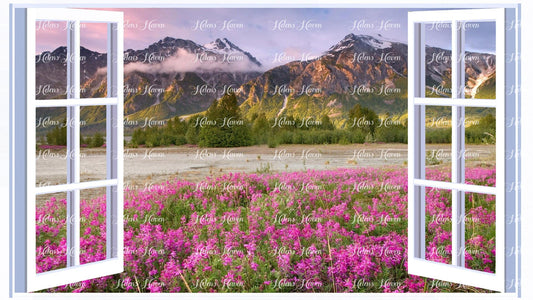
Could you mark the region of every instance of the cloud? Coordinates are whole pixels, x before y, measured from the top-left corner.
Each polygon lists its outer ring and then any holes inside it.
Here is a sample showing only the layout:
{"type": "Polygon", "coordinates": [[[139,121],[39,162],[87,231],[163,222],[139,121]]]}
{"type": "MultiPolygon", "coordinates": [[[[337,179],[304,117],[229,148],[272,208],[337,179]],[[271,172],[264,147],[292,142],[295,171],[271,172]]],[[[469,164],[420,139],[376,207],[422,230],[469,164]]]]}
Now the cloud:
{"type": "MultiPolygon", "coordinates": [[[[124,69],[125,73],[130,73],[136,71],[153,74],[157,74],[187,72],[209,72],[213,71],[236,72],[244,72],[261,71],[261,68],[249,60],[249,58],[243,54],[239,53],[233,53],[236,55],[216,55],[209,52],[191,53],[183,49],[178,49],[174,55],[157,61],[147,62],[132,62],[125,65],[124,69]]],[[[150,60],[149,56],[147,57],[141,57],[140,59],[150,60]]]]}

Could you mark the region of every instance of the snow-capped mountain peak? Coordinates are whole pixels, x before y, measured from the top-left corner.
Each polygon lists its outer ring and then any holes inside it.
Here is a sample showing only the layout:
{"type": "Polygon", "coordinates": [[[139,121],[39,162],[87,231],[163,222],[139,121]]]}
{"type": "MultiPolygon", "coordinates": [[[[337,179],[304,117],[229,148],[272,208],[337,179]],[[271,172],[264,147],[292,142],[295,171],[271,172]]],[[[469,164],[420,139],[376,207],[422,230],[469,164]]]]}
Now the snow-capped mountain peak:
{"type": "Polygon", "coordinates": [[[352,33],[346,35],[343,39],[329,49],[328,52],[332,53],[333,52],[338,52],[348,48],[352,48],[355,47],[360,48],[361,46],[365,47],[369,47],[373,49],[386,49],[392,47],[392,42],[387,40],[381,36],[378,38],[372,36],[366,35],[356,35],[352,33]]]}
{"type": "Polygon", "coordinates": [[[249,53],[243,50],[230,41],[226,38],[217,38],[216,40],[206,44],[202,46],[206,51],[220,55],[237,55],[245,57],[253,64],[259,67],[261,66],[261,63],[254,57],[249,53]]]}
{"type": "Polygon", "coordinates": [[[204,45],[204,49],[205,48],[209,50],[217,50],[226,52],[235,51],[243,52],[241,49],[231,42],[226,38],[218,38],[214,41],[204,45]]]}
{"type": "Polygon", "coordinates": [[[378,39],[371,36],[363,36],[362,39],[369,45],[376,49],[384,49],[389,48],[392,46],[391,42],[388,41],[384,39],[378,39]]]}

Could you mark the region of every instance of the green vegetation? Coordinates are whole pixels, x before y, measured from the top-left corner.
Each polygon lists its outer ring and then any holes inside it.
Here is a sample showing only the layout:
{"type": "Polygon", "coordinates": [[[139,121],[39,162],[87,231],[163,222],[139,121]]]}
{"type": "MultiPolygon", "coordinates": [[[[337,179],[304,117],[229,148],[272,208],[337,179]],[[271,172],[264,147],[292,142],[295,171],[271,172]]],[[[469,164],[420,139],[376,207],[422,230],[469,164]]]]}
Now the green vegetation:
{"type": "MultiPolygon", "coordinates": [[[[493,114],[487,114],[475,122],[475,124],[465,127],[465,142],[468,144],[495,144],[496,136],[496,120],[493,114]]],[[[426,143],[430,144],[435,143],[451,143],[451,128],[447,127],[448,128],[426,128],[426,143]]]]}
{"type": "Polygon", "coordinates": [[[357,128],[361,129],[364,133],[368,134],[375,135],[376,128],[379,124],[379,118],[375,112],[365,107],[363,107],[359,104],[356,104],[349,112],[349,119],[354,120],[352,128],[357,128]]]}
{"type": "MultiPolygon", "coordinates": [[[[267,145],[272,148],[285,144],[349,144],[371,142],[394,143],[407,143],[407,118],[392,117],[388,114],[379,117],[373,110],[356,103],[349,112],[349,119],[337,127],[326,113],[318,117],[307,117],[297,118],[291,115],[280,115],[269,119],[265,113],[253,113],[250,118],[242,117],[235,95],[228,95],[214,102],[204,115],[200,114],[192,116],[187,120],[177,117],[165,121],[135,129],[127,146],[136,147],[143,145],[150,147],[191,144],[207,147],[236,147],[252,145],[267,145]]],[[[483,111],[484,116],[467,124],[465,131],[466,144],[495,144],[496,122],[493,113],[483,111]]],[[[426,137],[426,144],[451,143],[451,128],[445,125],[440,127],[430,125],[443,121],[439,119],[442,114],[437,111],[428,110],[426,115],[434,117],[427,120],[426,137]]],[[[40,139],[40,144],[57,145],[66,145],[67,141],[66,136],[67,130],[65,126],[56,126],[46,134],[46,141],[40,139]]],[[[80,143],[89,147],[101,147],[105,142],[104,136],[96,131],[95,135],[81,136],[80,143]]],[[[467,111],[468,115],[479,113],[467,111]]]]}
{"type": "Polygon", "coordinates": [[[465,139],[467,143],[474,144],[495,144],[496,138],[496,120],[493,114],[487,114],[479,120],[477,124],[470,126],[465,129],[465,139]]]}
{"type": "Polygon", "coordinates": [[[134,130],[129,146],[136,147],[139,145],[145,145],[148,147],[153,147],[173,145],[182,145],[188,143],[187,131],[189,127],[186,121],[180,120],[179,117],[167,120],[164,126],[150,126],[134,130]]]}
{"type": "Polygon", "coordinates": [[[240,111],[235,94],[225,95],[225,96],[218,100],[213,102],[207,111],[205,117],[196,120],[194,126],[200,127],[199,134],[198,145],[204,147],[231,147],[248,146],[252,144],[251,128],[249,122],[241,116],[240,111]]]}
{"type": "Polygon", "coordinates": [[[67,130],[66,126],[55,126],[51,131],[46,134],[46,140],[47,144],[52,145],[66,145],[67,143],[67,139],[66,134],[67,136],[67,130]]]}
{"type": "MultiPolygon", "coordinates": [[[[43,145],[45,144],[50,145],[67,146],[67,127],[63,125],[56,126],[50,131],[46,135],[46,141],[40,140],[39,144],[43,145]]],[[[85,136],[80,135],[80,145],[93,148],[94,147],[100,147],[104,145],[105,141],[104,137],[101,133],[97,132],[93,135],[89,135],[85,136]]]]}
{"type": "MultiPolygon", "coordinates": [[[[168,120],[164,126],[141,128],[135,130],[129,146],[145,145],[149,147],[190,144],[194,144],[204,147],[235,147],[253,145],[267,145],[272,148],[285,144],[349,144],[371,142],[394,143],[407,143],[407,119],[387,115],[379,116],[372,110],[357,103],[349,112],[349,119],[343,123],[342,127],[336,127],[328,115],[324,114],[316,118],[310,117],[297,118],[291,115],[281,115],[270,118],[264,113],[254,113],[248,118],[242,116],[234,95],[228,95],[214,102],[204,115],[200,114],[190,117],[188,121],[177,117],[168,120]]],[[[488,113],[465,128],[465,134],[466,142],[470,144],[495,144],[495,119],[492,113],[488,113]]],[[[426,143],[451,143],[451,130],[450,126],[438,127],[427,126],[426,131],[426,143]]],[[[436,117],[440,115],[437,111],[429,111],[429,115],[436,117]]]]}
{"type": "Polygon", "coordinates": [[[496,91],[495,93],[496,81],[496,74],[494,73],[487,78],[478,88],[476,92],[475,97],[477,99],[495,99],[496,91]]]}
{"type": "Polygon", "coordinates": [[[85,145],[92,148],[95,147],[99,147],[103,146],[105,142],[104,138],[101,134],[97,132],[92,136],[83,137],[82,135],[80,138],[80,143],[81,145],[85,145]]]}
{"type": "Polygon", "coordinates": [[[318,118],[308,117],[296,118],[291,115],[276,116],[269,119],[265,113],[253,113],[249,119],[242,117],[234,95],[228,95],[214,102],[204,115],[200,114],[190,117],[188,121],[176,117],[168,120],[164,126],[156,126],[136,129],[133,133],[129,146],[134,147],[141,145],[152,147],[173,145],[194,144],[204,147],[235,147],[253,145],[267,145],[272,148],[276,147],[281,144],[349,144],[371,142],[392,142],[407,143],[407,129],[405,124],[397,124],[382,126],[383,124],[375,112],[367,108],[356,105],[351,111],[352,118],[357,118],[364,123],[354,125],[352,121],[345,124],[345,128],[336,128],[329,116],[324,114],[318,118]],[[365,124],[368,119],[374,124],[365,124]]]}

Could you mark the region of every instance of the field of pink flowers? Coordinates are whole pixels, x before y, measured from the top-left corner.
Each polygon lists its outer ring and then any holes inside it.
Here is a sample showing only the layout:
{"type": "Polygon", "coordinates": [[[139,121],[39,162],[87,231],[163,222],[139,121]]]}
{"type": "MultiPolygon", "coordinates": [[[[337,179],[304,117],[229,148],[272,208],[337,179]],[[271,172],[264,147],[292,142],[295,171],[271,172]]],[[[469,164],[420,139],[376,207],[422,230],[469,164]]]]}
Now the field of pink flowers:
{"type": "MultiPolygon", "coordinates": [[[[141,190],[126,190],[124,212],[125,238],[124,243],[125,269],[123,273],[51,289],[51,292],[351,292],[445,292],[482,291],[474,288],[407,275],[407,170],[403,168],[378,169],[359,168],[270,174],[229,174],[216,178],[207,178],[198,184],[182,181],[168,182],[141,190]]],[[[494,272],[494,196],[466,194],[466,260],[469,268],[490,272],[494,272]]],[[[66,259],[65,220],[65,200],[52,198],[37,210],[37,271],[42,272],[64,267],[66,259]]],[[[449,191],[428,189],[426,200],[427,259],[447,263],[451,262],[451,197],[449,191]]],[[[94,199],[84,199],[81,204],[81,263],[105,260],[105,196],[94,199]]],[[[466,179],[471,183],[495,186],[495,169],[473,168],[467,170],[466,179]]],[[[428,179],[448,180],[449,170],[427,170],[428,179]]]]}

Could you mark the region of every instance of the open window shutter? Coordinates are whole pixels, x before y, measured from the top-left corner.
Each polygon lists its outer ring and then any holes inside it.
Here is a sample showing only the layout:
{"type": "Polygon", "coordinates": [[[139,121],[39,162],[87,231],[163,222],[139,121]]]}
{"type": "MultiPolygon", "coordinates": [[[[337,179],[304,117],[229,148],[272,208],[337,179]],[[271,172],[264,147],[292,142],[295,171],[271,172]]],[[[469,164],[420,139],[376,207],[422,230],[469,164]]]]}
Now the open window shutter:
{"type": "Polygon", "coordinates": [[[516,288],[515,256],[513,250],[516,244],[515,224],[507,221],[516,215],[517,188],[515,188],[517,164],[516,155],[509,155],[516,152],[516,122],[510,123],[517,116],[515,92],[508,92],[514,82],[515,62],[507,60],[514,45],[515,33],[505,29],[513,20],[513,13],[505,9],[476,9],[474,10],[442,10],[409,12],[408,19],[408,117],[408,142],[409,156],[408,185],[409,189],[408,202],[408,270],[409,274],[502,292],[514,292],[516,288]],[[467,107],[490,108],[496,109],[496,186],[481,186],[465,182],[465,111],[467,107]],[[465,25],[469,22],[493,22],[495,26],[495,54],[496,60],[495,99],[471,99],[464,96],[465,74],[465,25]],[[495,268],[494,273],[469,268],[465,259],[465,215],[465,193],[477,193],[494,196],[495,226],[495,268]],[[425,147],[426,117],[426,108],[435,106],[448,107],[451,111],[451,181],[439,181],[426,178],[426,151],[425,147]],[[426,43],[425,26],[438,23],[450,25],[451,31],[451,94],[436,98],[427,96],[426,71],[426,43]],[[447,263],[427,260],[429,248],[427,243],[426,228],[429,217],[426,208],[426,198],[428,189],[445,189],[450,191],[451,209],[451,261],[447,263]]]}
{"type": "Polygon", "coordinates": [[[17,114],[19,123],[23,121],[23,127],[17,129],[18,146],[25,145],[18,153],[25,153],[25,161],[16,160],[17,170],[16,182],[25,181],[25,189],[17,194],[17,204],[15,209],[17,239],[15,249],[16,278],[15,292],[30,292],[123,272],[123,63],[123,12],[54,8],[29,8],[17,9],[15,17],[18,33],[22,27],[26,31],[15,38],[19,66],[26,65],[25,74],[16,76],[16,82],[25,88],[25,93],[17,90],[17,111],[25,110],[25,114],[17,114]],[[67,43],[66,48],[67,86],[66,99],[36,99],[36,23],[44,21],[57,21],[66,22],[65,32],[67,43]],[[67,136],[66,183],[57,185],[36,186],[36,110],[42,108],[59,108],[66,108],[67,136]],[[36,195],[60,193],[66,193],[66,267],[37,273],[36,248],[36,195]],[[107,35],[102,35],[102,39],[107,40],[107,91],[104,98],[80,98],[80,24],[82,23],[104,23],[107,28],[107,35]],[[107,167],[105,179],[93,181],[80,181],[80,109],[87,106],[104,106],[106,111],[106,153],[107,167]],[[92,188],[106,188],[105,260],[80,264],[80,191],[92,188]],[[21,59],[21,49],[25,56],[21,59]]]}

